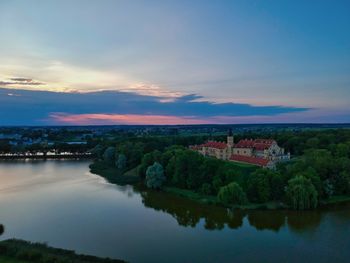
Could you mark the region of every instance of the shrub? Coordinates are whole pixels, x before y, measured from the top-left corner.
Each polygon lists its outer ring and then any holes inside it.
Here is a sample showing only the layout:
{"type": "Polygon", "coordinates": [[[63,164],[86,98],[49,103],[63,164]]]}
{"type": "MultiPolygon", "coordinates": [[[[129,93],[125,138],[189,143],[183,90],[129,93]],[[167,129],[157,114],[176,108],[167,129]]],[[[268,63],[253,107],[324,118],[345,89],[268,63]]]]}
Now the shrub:
{"type": "Polygon", "coordinates": [[[247,198],[245,193],[241,187],[240,187],[237,183],[233,182],[225,186],[221,187],[218,194],[218,201],[225,205],[241,205],[247,203],[247,198]]]}
{"type": "Polygon", "coordinates": [[[148,188],[159,189],[161,188],[166,179],[166,178],[164,175],[164,171],[162,165],[157,162],[156,161],[153,165],[148,167],[146,173],[146,184],[148,188]]]}
{"type": "Polygon", "coordinates": [[[318,194],[315,188],[310,179],[308,179],[303,176],[296,176],[288,181],[288,185],[286,191],[287,199],[290,205],[293,209],[300,210],[316,208],[318,203],[318,194]]]}
{"type": "Polygon", "coordinates": [[[210,184],[206,183],[205,183],[201,186],[200,191],[200,193],[206,195],[211,195],[212,193],[212,186],[210,184]]]}

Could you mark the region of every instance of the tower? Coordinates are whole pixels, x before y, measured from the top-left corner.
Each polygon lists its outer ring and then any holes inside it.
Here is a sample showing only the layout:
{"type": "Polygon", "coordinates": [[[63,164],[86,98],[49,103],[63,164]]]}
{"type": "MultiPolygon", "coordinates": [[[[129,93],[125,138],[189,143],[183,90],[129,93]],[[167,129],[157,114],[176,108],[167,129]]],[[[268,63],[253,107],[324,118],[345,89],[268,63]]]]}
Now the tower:
{"type": "Polygon", "coordinates": [[[232,129],[230,128],[228,132],[227,139],[227,143],[228,147],[232,148],[234,145],[234,139],[232,129]]]}
{"type": "Polygon", "coordinates": [[[231,155],[232,157],[234,144],[234,139],[231,127],[228,132],[227,139],[227,159],[230,159],[231,155]]]}

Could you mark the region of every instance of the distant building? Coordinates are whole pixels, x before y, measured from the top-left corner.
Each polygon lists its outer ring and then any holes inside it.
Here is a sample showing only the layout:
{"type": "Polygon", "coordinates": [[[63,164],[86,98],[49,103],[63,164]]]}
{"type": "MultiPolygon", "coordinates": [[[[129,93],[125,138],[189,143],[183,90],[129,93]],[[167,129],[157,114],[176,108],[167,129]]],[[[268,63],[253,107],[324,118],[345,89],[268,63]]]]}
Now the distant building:
{"type": "Polygon", "coordinates": [[[227,137],[227,142],[209,141],[201,145],[190,146],[190,149],[194,150],[206,156],[214,157],[218,159],[227,160],[236,162],[247,163],[263,167],[274,168],[277,162],[285,161],[290,159],[290,153],[286,154],[283,148],[279,147],[275,140],[267,139],[247,139],[241,140],[236,144],[234,144],[234,137],[231,129],[227,137]]]}

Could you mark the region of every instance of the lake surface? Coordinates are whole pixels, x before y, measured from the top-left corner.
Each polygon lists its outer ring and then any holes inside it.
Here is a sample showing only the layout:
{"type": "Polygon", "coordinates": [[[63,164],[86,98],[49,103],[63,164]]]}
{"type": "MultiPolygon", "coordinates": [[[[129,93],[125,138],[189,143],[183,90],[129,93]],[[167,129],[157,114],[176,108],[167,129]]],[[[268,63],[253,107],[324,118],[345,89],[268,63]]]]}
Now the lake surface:
{"type": "Polygon", "coordinates": [[[49,160],[45,161],[0,161],[0,223],[5,224],[5,232],[1,239],[6,239],[14,237],[31,241],[46,242],[51,246],[75,250],[79,253],[123,259],[132,262],[309,262],[350,262],[350,204],[343,204],[316,211],[303,212],[279,211],[253,211],[249,212],[231,211],[218,207],[199,205],[190,201],[170,195],[156,192],[138,192],[129,186],[119,186],[111,185],[98,176],[89,173],[88,161],[49,160]]]}

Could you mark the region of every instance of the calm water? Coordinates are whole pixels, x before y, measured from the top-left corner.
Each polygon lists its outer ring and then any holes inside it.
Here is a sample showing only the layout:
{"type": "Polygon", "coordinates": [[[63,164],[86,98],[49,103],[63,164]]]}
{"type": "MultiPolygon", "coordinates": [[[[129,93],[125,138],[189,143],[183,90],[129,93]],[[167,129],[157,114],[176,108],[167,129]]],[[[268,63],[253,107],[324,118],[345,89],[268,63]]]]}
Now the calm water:
{"type": "Polygon", "coordinates": [[[72,249],[82,253],[119,258],[133,262],[309,262],[350,262],[350,203],[322,210],[301,213],[280,211],[231,212],[224,209],[208,206],[201,206],[180,198],[155,192],[137,192],[131,187],[122,187],[109,184],[99,177],[89,173],[88,161],[53,161],[14,161],[0,162],[0,222],[6,226],[5,234],[0,238],[5,239],[14,237],[32,241],[47,242],[50,246],[72,249]]]}

